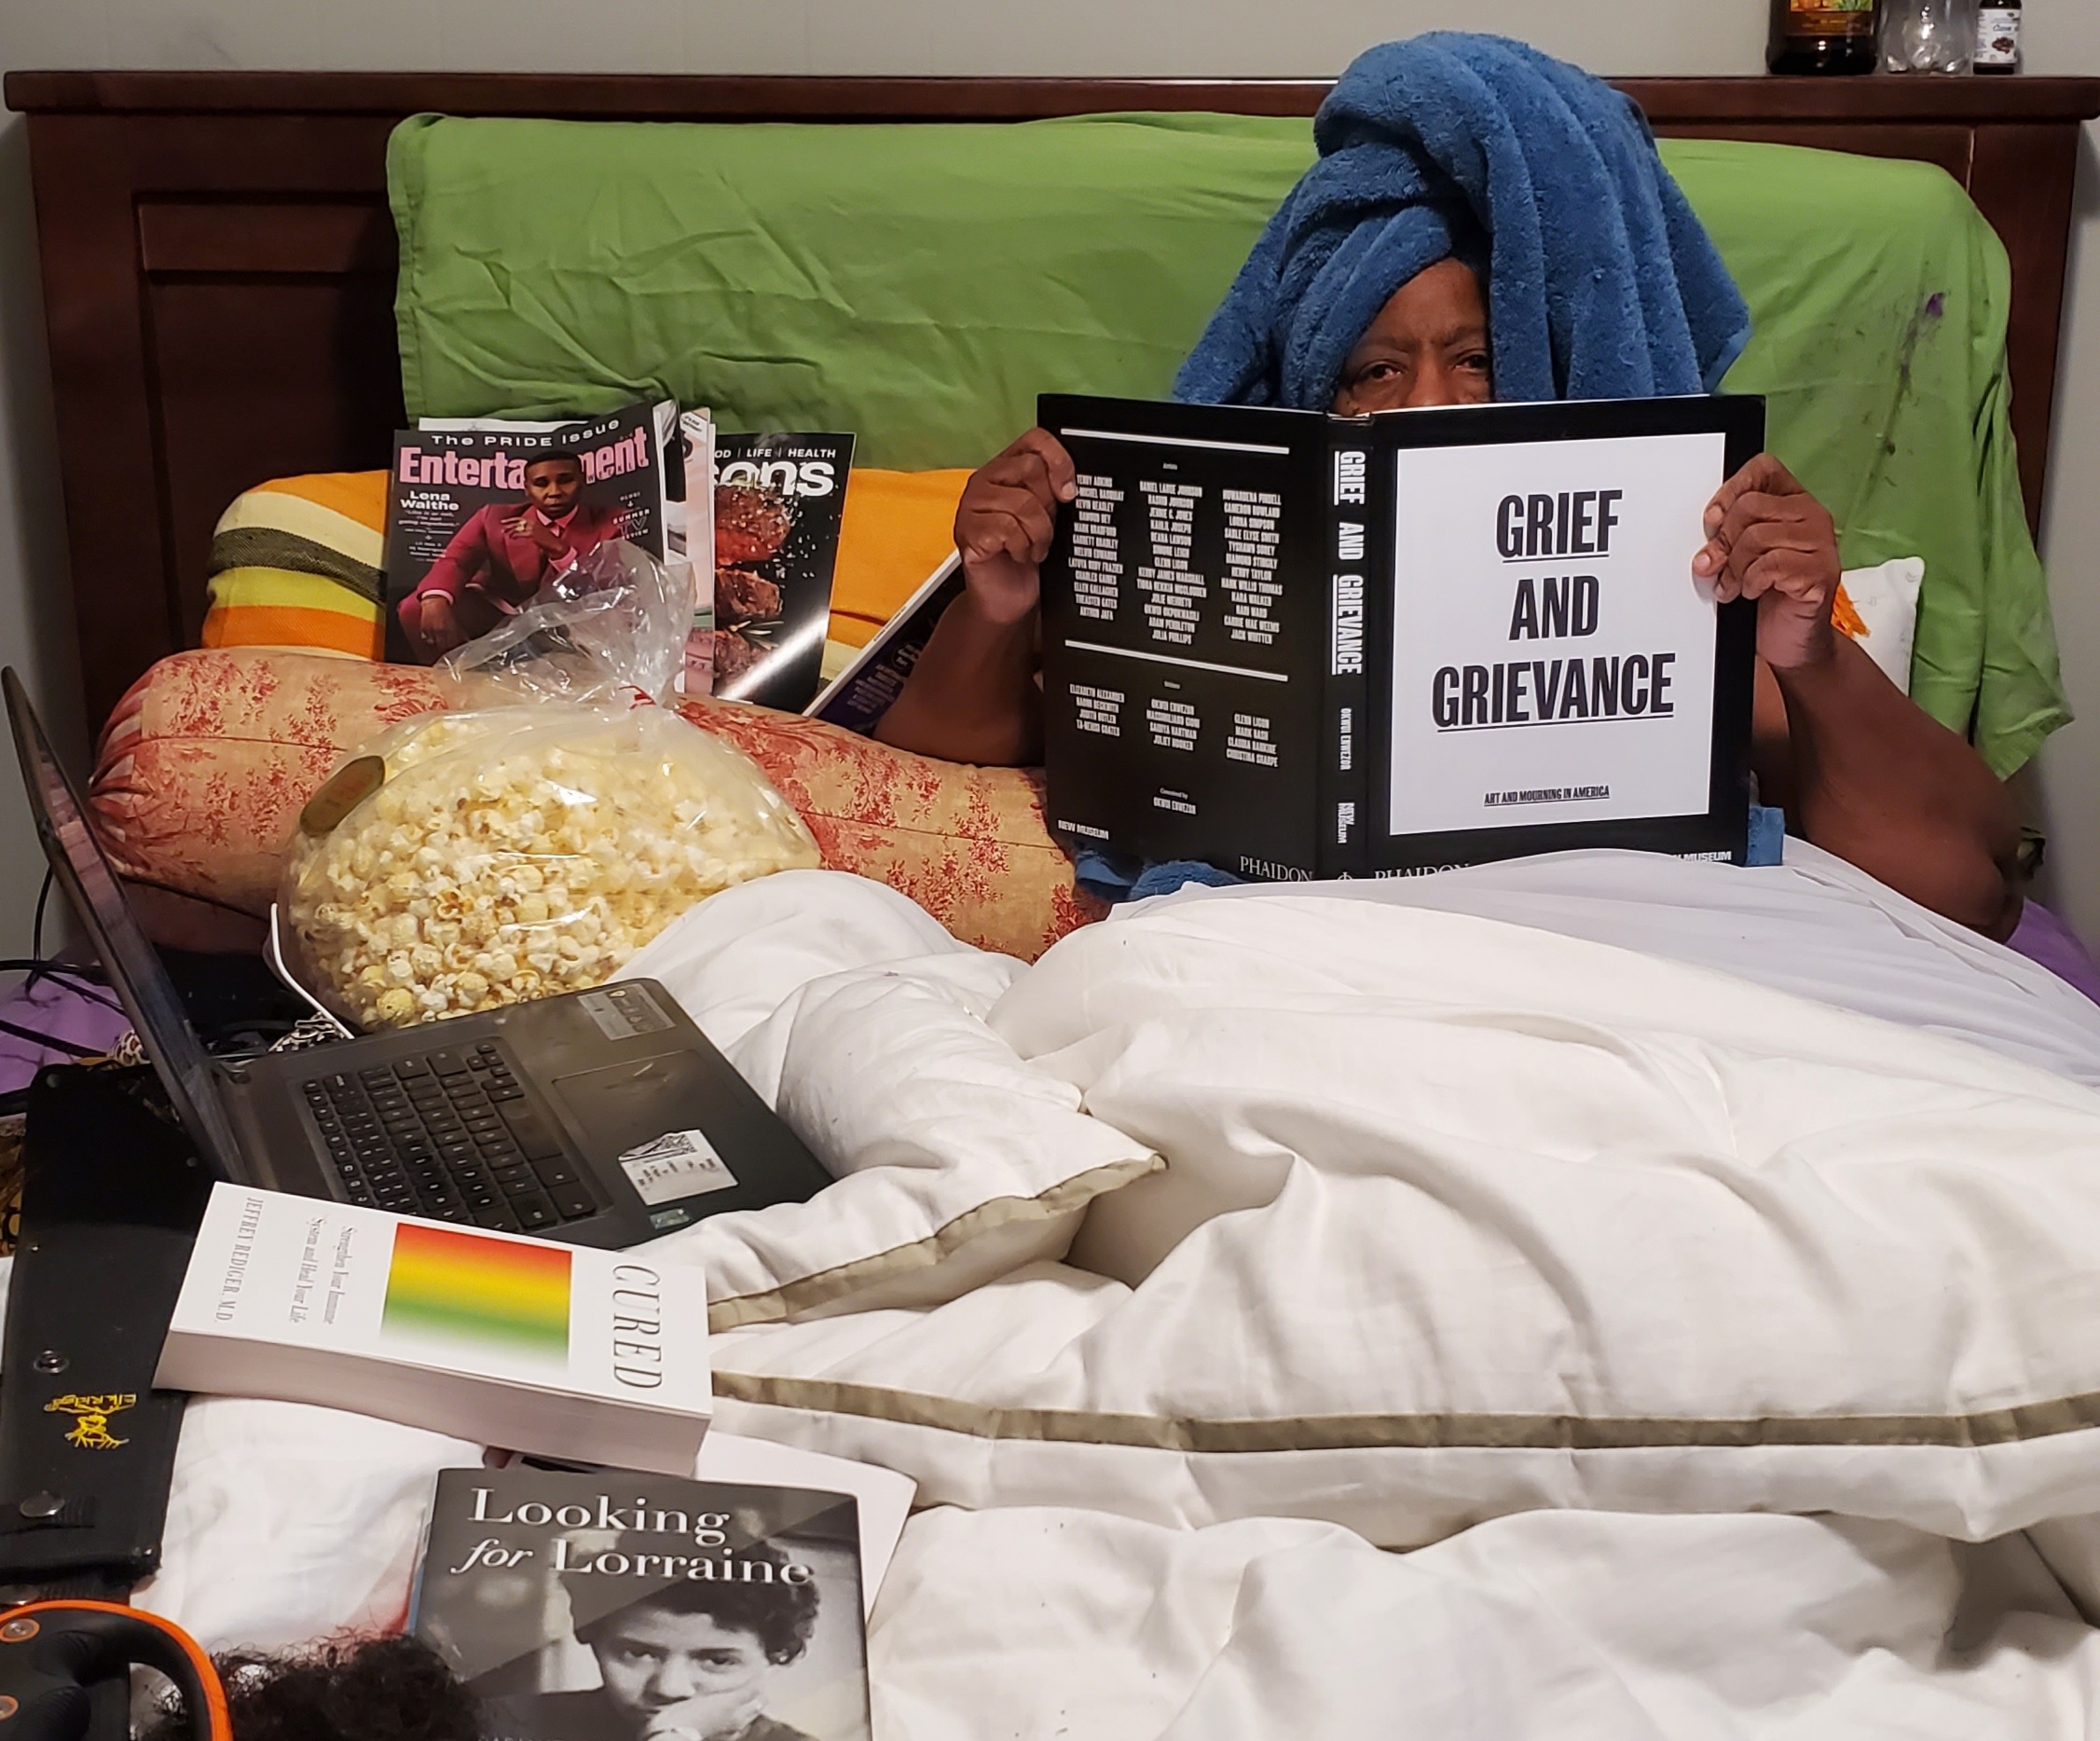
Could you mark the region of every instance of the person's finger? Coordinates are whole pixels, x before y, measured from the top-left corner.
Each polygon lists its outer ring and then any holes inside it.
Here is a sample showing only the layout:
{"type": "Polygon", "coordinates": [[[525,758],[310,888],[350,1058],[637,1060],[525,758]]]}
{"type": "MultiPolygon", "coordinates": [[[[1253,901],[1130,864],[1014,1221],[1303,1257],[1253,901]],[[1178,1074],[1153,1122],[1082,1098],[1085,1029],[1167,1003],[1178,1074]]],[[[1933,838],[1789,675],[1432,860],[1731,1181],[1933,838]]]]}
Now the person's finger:
{"type": "Polygon", "coordinates": [[[1774,594],[1805,604],[1814,605],[1827,598],[1835,590],[1827,584],[1827,575],[1813,567],[1801,563],[1793,553],[1782,550],[1770,553],[1749,565],[1744,577],[1746,596],[1762,596],[1774,594]]]}
{"type": "Polygon", "coordinates": [[[1694,573],[1705,577],[1717,572],[1731,561],[1736,548],[1757,528],[1764,549],[1782,544],[1807,554],[1820,554],[1835,548],[1835,531],[1827,513],[1808,495],[1780,496],[1753,491],[1737,496],[1717,520],[1709,507],[1709,541],[1694,558],[1694,573]]]}
{"type": "Polygon", "coordinates": [[[1796,542],[1789,527],[1761,521],[1746,528],[1731,550],[1726,571],[1733,583],[1735,596],[1757,598],[1776,590],[1796,599],[1809,600],[1831,584],[1831,576],[1817,547],[1796,542]]]}
{"type": "Polygon", "coordinates": [[[1801,549],[1820,549],[1834,543],[1834,528],[1826,512],[1805,496],[1778,496],[1764,492],[1748,492],[1730,507],[1714,539],[1732,548],[1752,527],[1764,528],[1773,541],[1783,541],[1801,549]]]}
{"type": "Polygon", "coordinates": [[[1026,490],[1036,497],[1047,508],[1053,509],[1059,500],[1047,460],[1039,453],[1030,451],[1002,457],[991,462],[979,473],[980,488],[991,485],[1026,490]]]}
{"type": "Polygon", "coordinates": [[[1729,523],[1719,528],[1695,559],[1695,572],[1702,576],[1727,577],[1738,587],[1747,563],[1769,547],[1770,528],[1765,521],[1750,516],[1738,521],[1735,516],[1741,512],[1739,506],[1731,512],[1729,523]]]}
{"type": "Polygon", "coordinates": [[[958,545],[967,560],[981,561],[1008,557],[1017,561],[1027,561],[1034,547],[1033,534],[1011,514],[987,512],[975,517],[967,530],[959,528],[958,545]]]}
{"type": "Polygon", "coordinates": [[[1704,515],[1704,527],[1709,537],[1719,532],[1730,512],[1743,497],[1752,494],[1814,500],[1783,463],[1768,452],[1759,454],[1723,483],[1709,502],[1704,515]]]}
{"type": "Polygon", "coordinates": [[[1789,546],[1781,529],[1765,520],[1754,520],[1745,525],[1731,528],[1723,535],[1728,552],[1727,567],[1739,582],[1746,579],[1750,569],[1776,549],[1789,546]]]}
{"type": "Polygon", "coordinates": [[[1034,489],[1017,488],[995,504],[1012,514],[1028,529],[1036,561],[1039,562],[1047,555],[1055,531],[1055,505],[1034,489]]]}
{"type": "Polygon", "coordinates": [[[1710,534],[1718,531],[1727,514],[1742,496],[1763,488],[1765,481],[1764,462],[1770,456],[1760,455],[1723,482],[1709,501],[1705,515],[1706,528],[1710,534]]]}
{"type": "Polygon", "coordinates": [[[1723,514],[1743,495],[1752,493],[1792,495],[1804,493],[1799,483],[1780,461],[1769,452],[1761,452],[1721,485],[1713,500],[1723,514]]]}
{"type": "Polygon", "coordinates": [[[1768,569],[1754,564],[1731,572],[1732,597],[1754,600],[1761,597],[1770,589],[1771,576],[1768,569]]]}
{"type": "Polygon", "coordinates": [[[1032,544],[1038,546],[1036,559],[1047,554],[1055,528],[1051,505],[1035,491],[1019,486],[987,486],[980,490],[973,513],[1007,514],[1027,528],[1032,544]]]}
{"type": "Polygon", "coordinates": [[[1729,523],[1742,500],[1755,493],[1752,467],[1746,467],[1723,484],[1709,501],[1703,517],[1703,527],[1709,541],[1694,558],[1695,572],[1703,576],[1717,573],[1725,563],[1733,539],[1729,523]]]}
{"type": "Polygon", "coordinates": [[[1027,432],[1009,450],[1024,450],[1042,463],[1053,498],[1061,502],[1074,500],[1077,492],[1076,468],[1067,450],[1049,431],[1037,427],[1027,432]]]}
{"type": "Polygon", "coordinates": [[[958,528],[966,528],[978,518],[987,514],[1004,514],[1027,520],[1031,525],[1048,530],[1054,523],[1050,506],[1032,491],[1017,486],[987,486],[981,487],[958,516],[958,528]]]}
{"type": "Polygon", "coordinates": [[[999,457],[981,470],[978,476],[982,482],[1028,488],[1052,512],[1060,502],[1074,500],[1077,494],[1076,474],[1063,446],[1045,435],[1046,447],[1032,447],[999,457]]]}

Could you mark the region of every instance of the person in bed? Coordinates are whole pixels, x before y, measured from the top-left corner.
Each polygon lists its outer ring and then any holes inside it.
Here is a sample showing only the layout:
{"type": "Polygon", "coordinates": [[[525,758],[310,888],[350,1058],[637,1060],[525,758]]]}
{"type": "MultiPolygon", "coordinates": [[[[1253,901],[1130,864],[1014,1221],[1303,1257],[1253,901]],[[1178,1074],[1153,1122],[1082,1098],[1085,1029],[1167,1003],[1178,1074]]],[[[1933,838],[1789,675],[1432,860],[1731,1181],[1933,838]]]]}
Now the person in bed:
{"type": "Polygon", "coordinates": [[[621,510],[583,500],[583,474],[580,457],[572,451],[554,451],[534,459],[524,470],[525,501],[489,503],[461,525],[431,569],[397,608],[408,643],[431,661],[493,629],[503,618],[528,604],[543,583],[619,531],[621,510]]]}
{"type": "MultiPolygon", "coordinates": [[[[1343,75],[1314,123],[1320,158],[1281,207],[1174,385],[1184,401],[1323,407],[1345,414],[1516,399],[1629,397],[1714,390],[1749,336],[1749,312],[1630,102],[1579,70],[1503,39],[1441,34],[1369,50],[1343,75]]],[[[1975,749],[1914,705],[1831,620],[1841,565],[1832,514],[1768,453],[1723,484],[1706,514],[1707,542],[1686,561],[1720,601],[1750,597],[1758,607],[1754,761],[1762,802],[1784,808],[1791,829],[1941,914],[2002,939],[2019,920],[2017,811],[1975,749]]],[[[893,746],[957,761],[1020,765],[1040,755],[1037,587],[1058,506],[1077,493],[1072,460],[1052,435],[1036,428],[975,473],[963,492],[954,528],[968,580],[875,734],[893,746]]]]}

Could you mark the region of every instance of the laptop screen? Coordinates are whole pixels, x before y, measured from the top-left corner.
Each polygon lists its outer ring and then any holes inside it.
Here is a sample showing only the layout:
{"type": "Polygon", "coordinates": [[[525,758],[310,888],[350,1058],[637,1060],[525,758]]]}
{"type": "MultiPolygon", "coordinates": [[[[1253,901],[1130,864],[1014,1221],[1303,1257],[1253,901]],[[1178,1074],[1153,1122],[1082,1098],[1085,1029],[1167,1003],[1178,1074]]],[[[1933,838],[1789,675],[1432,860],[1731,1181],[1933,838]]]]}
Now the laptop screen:
{"type": "Polygon", "coordinates": [[[9,667],[0,677],[30,805],[53,874],[94,942],[98,954],[188,1134],[225,1176],[243,1177],[236,1140],[221,1102],[205,1049],[187,1019],[173,983],[130,908],[116,872],[89,827],[78,794],[58,761],[15,672],[9,667]]]}

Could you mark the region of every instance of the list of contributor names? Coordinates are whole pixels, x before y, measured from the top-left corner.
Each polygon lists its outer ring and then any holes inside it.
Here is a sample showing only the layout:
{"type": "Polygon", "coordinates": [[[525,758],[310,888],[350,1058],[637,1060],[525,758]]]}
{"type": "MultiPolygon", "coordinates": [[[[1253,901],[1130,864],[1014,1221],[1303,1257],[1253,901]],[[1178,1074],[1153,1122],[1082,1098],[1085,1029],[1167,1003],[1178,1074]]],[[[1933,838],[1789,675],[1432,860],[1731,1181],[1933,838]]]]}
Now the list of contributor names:
{"type": "MultiPolygon", "coordinates": [[[[1081,624],[1116,624],[1127,602],[1138,605],[1143,636],[1131,651],[1218,670],[1193,657],[1213,597],[1224,606],[1215,624],[1226,642],[1253,650],[1272,648],[1282,636],[1281,526],[1283,497],[1277,491],[1206,485],[1175,477],[1117,478],[1098,471],[1077,474],[1070,552],[1075,613],[1081,624]],[[1221,554],[1222,573],[1214,577],[1200,564],[1199,550],[1221,554]],[[1119,526],[1119,517],[1133,493],[1143,519],[1119,526]],[[1215,515],[1208,539],[1198,521],[1215,515]]],[[[1202,740],[1205,723],[1191,698],[1153,698],[1145,705],[1145,735],[1155,749],[1188,753],[1202,740]]],[[[1225,717],[1223,752],[1228,761],[1269,769],[1279,764],[1274,723],[1268,716],[1241,708],[1225,717]]],[[[1072,685],[1073,719],[1079,732],[1110,740],[1122,737],[1127,691],[1097,683],[1072,685]]]]}
{"type": "Polygon", "coordinates": [[[1222,491],[1226,524],[1226,572],[1222,584],[1231,607],[1223,620],[1233,640],[1266,646],[1273,643],[1282,627],[1274,613],[1283,591],[1279,578],[1281,495],[1277,493],[1228,488],[1222,491]]]}
{"type": "Polygon", "coordinates": [[[1120,584],[1123,575],[1119,538],[1114,519],[1116,505],[1124,500],[1124,493],[1106,476],[1081,474],[1077,480],[1071,556],[1077,613],[1082,618],[1101,622],[1114,622],[1120,601],[1120,584]]]}
{"type": "Polygon", "coordinates": [[[1151,562],[1137,569],[1137,588],[1145,601],[1145,615],[1154,641],[1185,648],[1193,642],[1201,618],[1201,604],[1209,596],[1205,576],[1190,569],[1195,509],[1205,491],[1198,485],[1146,478],[1138,485],[1146,501],[1151,562]]]}
{"type": "MultiPolygon", "coordinates": [[[[1209,493],[1203,485],[1170,479],[1143,479],[1137,485],[1146,511],[1146,560],[1134,569],[1149,638],[1165,647],[1187,647],[1197,638],[1212,578],[1194,566],[1198,513],[1209,493]]],[[[1271,646],[1281,633],[1280,524],[1283,500],[1278,492],[1228,487],[1215,492],[1222,517],[1224,571],[1219,583],[1226,608],[1220,620],[1229,640],[1252,647],[1271,646]]],[[[1108,475],[1078,474],[1070,554],[1077,613],[1082,620],[1114,623],[1124,601],[1124,582],[1131,577],[1116,513],[1127,495],[1108,475]]]]}

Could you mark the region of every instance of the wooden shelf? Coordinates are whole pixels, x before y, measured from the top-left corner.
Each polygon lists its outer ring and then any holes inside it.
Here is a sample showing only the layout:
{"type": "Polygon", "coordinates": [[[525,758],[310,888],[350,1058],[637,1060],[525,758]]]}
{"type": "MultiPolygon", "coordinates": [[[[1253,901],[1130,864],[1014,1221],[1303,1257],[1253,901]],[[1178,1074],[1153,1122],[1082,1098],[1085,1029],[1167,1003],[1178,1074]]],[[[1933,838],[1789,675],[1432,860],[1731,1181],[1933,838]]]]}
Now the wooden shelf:
{"type": "MultiPolygon", "coordinates": [[[[1325,80],[890,78],[605,75],[95,71],[10,71],[5,78],[6,106],[22,113],[89,115],[404,115],[430,110],[464,115],[528,115],[562,118],[1012,119],[1132,110],[1213,110],[1238,114],[1311,115],[1330,86],[1325,80]]],[[[1846,78],[1633,78],[1617,80],[1658,124],[1825,120],[1904,122],[2062,121],[2100,117],[2100,77],[1912,77],[1877,75],[1846,78]]]]}

